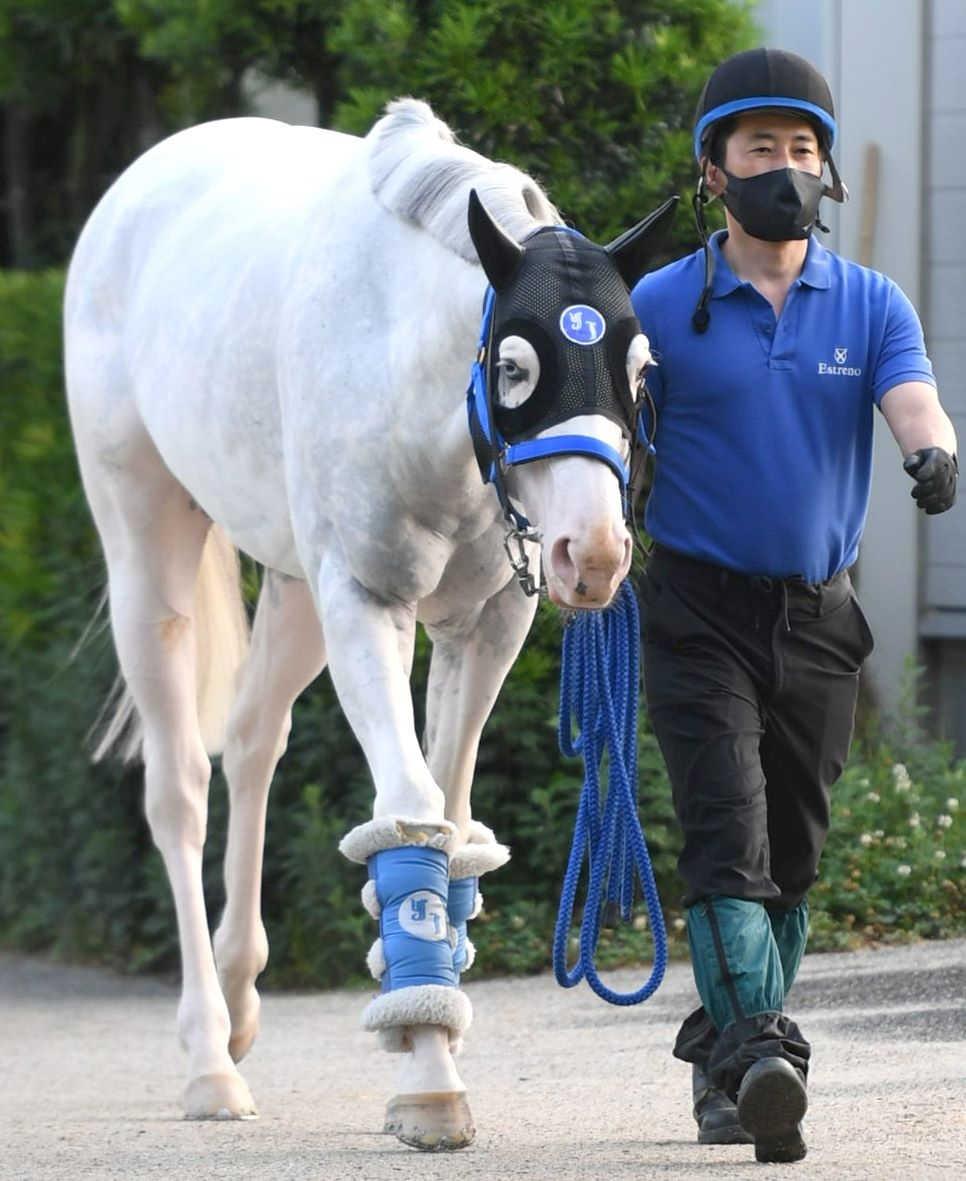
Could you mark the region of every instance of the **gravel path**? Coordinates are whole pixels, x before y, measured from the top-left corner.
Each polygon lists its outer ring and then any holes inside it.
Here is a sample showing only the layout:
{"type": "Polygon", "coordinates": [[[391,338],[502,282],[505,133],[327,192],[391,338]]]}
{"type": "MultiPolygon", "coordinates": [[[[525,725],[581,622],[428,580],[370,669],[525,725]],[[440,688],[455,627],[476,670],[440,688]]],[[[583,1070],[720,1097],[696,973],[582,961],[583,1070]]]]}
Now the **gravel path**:
{"type": "MultiPolygon", "coordinates": [[[[608,1007],[585,988],[561,991],[549,976],[468,984],[477,1017],[461,1065],[479,1131],[474,1147],[448,1156],[417,1154],[380,1132],[394,1061],[357,1027],[365,995],[347,991],[264,997],[262,1036],[242,1068],[260,1106],[260,1120],[241,1123],[193,1123],[180,1119],[181,1055],[174,1032],[176,991],[167,984],[0,954],[0,1179],[124,1178],[332,1181],[444,1181],[639,1181],[651,1177],[760,1179],[780,1167],[800,1180],[966,1178],[966,940],[805,958],[792,1009],[813,1044],[807,1159],[796,1166],[758,1166],[748,1146],[697,1146],[689,1108],[689,1068],[669,1055],[677,1023],[693,1002],[689,968],[675,963],[655,998],[634,1010],[608,1007]]],[[[614,973],[618,986],[636,986],[639,973],[614,973]]]]}

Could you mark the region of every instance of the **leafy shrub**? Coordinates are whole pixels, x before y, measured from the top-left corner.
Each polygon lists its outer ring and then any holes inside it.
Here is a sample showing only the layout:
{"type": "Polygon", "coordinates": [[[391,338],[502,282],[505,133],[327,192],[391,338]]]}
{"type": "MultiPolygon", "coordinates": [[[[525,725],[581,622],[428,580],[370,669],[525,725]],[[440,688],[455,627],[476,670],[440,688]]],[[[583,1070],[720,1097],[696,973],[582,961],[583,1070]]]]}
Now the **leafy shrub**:
{"type": "Polygon", "coordinates": [[[955,761],[944,744],[921,743],[899,750],[885,741],[874,746],[857,748],[834,792],[833,828],[821,862],[820,878],[812,892],[813,946],[822,949],[853,946],[870,941],[892,942],[916,937],[939,938],[961,933],[966,927],[966,889],[963,872],[966,867],[966,830],[960,809],[966,783],[966,763],[955,761]]]}
{"type": "MultiPolygon", "coordinates": [[[[356,0],[333,29],[331,43],[340,59],[344,89],[334,110],[335,127],[364,134],[388,100],[405,93],[425,97],[468,145],[488,156],[518,164],[548,187],[552,199],[576,226],[604,242],[638,220],[671,193],[689,190],[695,177],[691,133],[695,101],[712,65],[754,42],[749,4],[714,0],[561,0],[540,9],[518,0],[452,0],[435,6],[356,0]]],[[[675,226],[674,245],[694,242],[688,216],[682,215],[675,226]]]]}

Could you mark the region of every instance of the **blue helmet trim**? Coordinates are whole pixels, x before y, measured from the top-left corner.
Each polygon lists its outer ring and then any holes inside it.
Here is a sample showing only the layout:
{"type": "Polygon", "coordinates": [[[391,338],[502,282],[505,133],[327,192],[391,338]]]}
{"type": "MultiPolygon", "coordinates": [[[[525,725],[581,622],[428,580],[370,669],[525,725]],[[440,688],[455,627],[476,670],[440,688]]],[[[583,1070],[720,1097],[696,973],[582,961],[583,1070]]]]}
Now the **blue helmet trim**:
{"type": "Polygon", "coordinates": [[[829,134],[829,149],[834,145],[837,132],[836,121],[824,108],[801,99],[772,96],[759,96],[740,99],[721,104],[705,114],[695,126],[693,142],[695,159],[701,160],[701,143],[704,133],[712,124],[730,116],[752,110],[781,108],[800,111],[817,119],[829,134]]]}

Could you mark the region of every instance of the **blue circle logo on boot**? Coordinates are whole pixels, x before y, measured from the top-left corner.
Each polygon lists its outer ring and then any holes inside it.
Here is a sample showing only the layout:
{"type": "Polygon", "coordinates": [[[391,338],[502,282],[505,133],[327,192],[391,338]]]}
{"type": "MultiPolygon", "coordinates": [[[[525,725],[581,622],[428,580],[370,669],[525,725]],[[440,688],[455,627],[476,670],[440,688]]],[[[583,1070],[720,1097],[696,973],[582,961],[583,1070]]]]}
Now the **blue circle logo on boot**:
{"type": "Polygon", "coordinates": [[[398,920],[401,927],[412,936],[428,941],[439,941],[447,938],[447,917],[445,903],[441,897],[430,890],[420,890],[409,895],[401,902],[398,913],[398,920]]]}

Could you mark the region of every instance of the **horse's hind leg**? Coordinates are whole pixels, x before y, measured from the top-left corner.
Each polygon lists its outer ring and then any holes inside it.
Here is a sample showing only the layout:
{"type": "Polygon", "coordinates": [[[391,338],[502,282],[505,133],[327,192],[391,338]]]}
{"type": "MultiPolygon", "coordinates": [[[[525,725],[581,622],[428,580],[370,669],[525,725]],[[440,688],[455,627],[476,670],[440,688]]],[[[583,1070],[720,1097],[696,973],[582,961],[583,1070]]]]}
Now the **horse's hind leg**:
{"type": "Polygon", "coordinates": [[[260,597],[252,637],[252,645],[229,721],[222,765],[229,785],[230,813],[225,864],[226,907],[214,939],[218,972],[231,1017],[230,1053],[236,1062],[248,1051],[258,1032],[259,1000],[254,981],[268,961],[268,944],[260,913],[261,875],[267,800],[273,772],[285,748],[291,722],[291,708],[297,696],[316,678],[326,663],[320,622],[308,584],[268,571],[260,597]]]}
{"type": "Polygon", "coordinates": [[[142,434],[138,442],[126,441],[124,466],[84,470],[88,494],[103,542],[108,565],[111,619],[120,666],[142,724],[147,819],[166,866],[176,908],[182,960],[182,991],[178,1014],[179,1035],[188,1055],[188,1082],[185,1094],[186,1115],[197,1118],[237,1118],[256,1114],[250,1092],[228,1054],[229,1016],[216,974],[202,887],[202,854],[205,837],[210,766],[200,731],[196,692],[196,658],[193,614],[195,586],[209,523],[163,465],[151,442],[142,434]]]}

